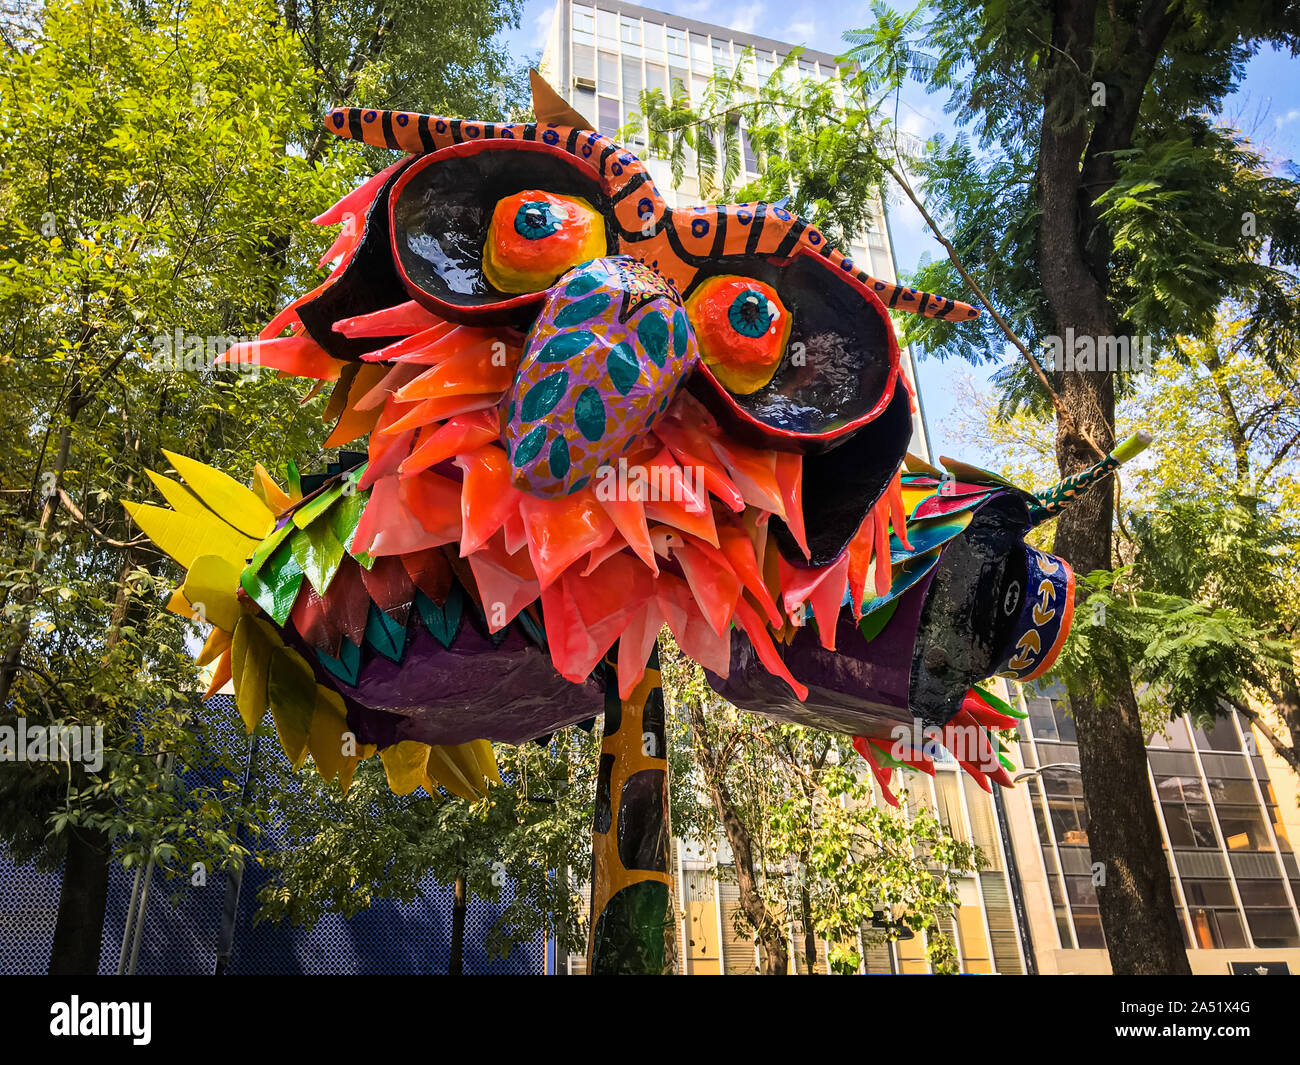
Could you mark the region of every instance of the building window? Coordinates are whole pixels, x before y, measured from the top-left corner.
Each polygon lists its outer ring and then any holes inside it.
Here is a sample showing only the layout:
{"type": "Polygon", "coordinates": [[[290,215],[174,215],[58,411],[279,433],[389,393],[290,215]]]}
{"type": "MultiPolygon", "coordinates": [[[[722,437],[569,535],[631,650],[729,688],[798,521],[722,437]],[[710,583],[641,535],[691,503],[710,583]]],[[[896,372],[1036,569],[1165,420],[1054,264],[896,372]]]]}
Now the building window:
{"type": "Polygon", "coordinates": [[[640,96],[644,86],[641,65],[638,61],[629,61],[625,59],[623,63],[623,74],[622,85],[624,106],[631,110],[640,110],[640,96]]]}
{"type": "Polygon", "coordinates": [[[1082,781],[1076,774],[1054,771],[1042,774],[1050,819],[1059,846],[1088,846],[1088,811],[1082,796],[1082,781]]]}
{"type": "Polygon", "coordinates": [[[600,93],[615,96],[619,93],[618,57],[615,53],[602,50],[599,54],[598,75],[598,89],[600,93]]]}
{"type": "Polygon", "coordinates": [[[1273,846],[1265,825],[1261,809],[1257,806],[1233,805],[1216,805],[1216,811],[1225,844],[1230,851],[1273,851],[1273,846]]]}
{"type": "Polygon", "coordinates": [[[729,68],[731,60],[729,42],[714,40],[712,44],[712,60],[715,67],[724,68],[729,68]]]}
{"type": "Polygon", "coordinates": [[[592,117],[596,109],[596,95],[593,89],[578,87],[573,90],[572,107],[589,123],[593,121],[592,117]]]}
{"type": "Polygon", "coordinates": [[[1162,810],[1165,820],[1169,844],[1175,849],[1219,850],[1208,806],[1203,803],[1162,803],[1162,810]]]}
{"type": "Polygon", "coordinates": [[[614,46],[618,40],[619,16],[615,13],[597,9],[597,35],[602,46],[614,46]]]}
{"type": "Polygon", "coordinates": [[[572,9],[572,36],[575,44],[580,43],[590,45],[594,44],[595,20],[595,11],[590,8],[574,5],[572,9]]]}
{"type": "Polygon", "coordinates": [[[1193,729],[1197,748],[1203,751],[1220,751],[1241,752],[1241,746],[1237,731],[1230,717],[1218,717],[1208,732],[1199,728],[1193,729]]]}
{"type": "Polygon", "coordinates": [[[575,44],[572,51],[573,71],[573,77],[595,81],[595,50],[592,46],[575,44]]]}
{"type": "Polygon", "coordinates": [[[1229,881],[1184,879],[1183,888],[1187,900],[1193,939],[1196,947],[1203,949],[1243,948],[1247,946],[1245,934],[1229,881]]]}
{"type": "Polygon", "coordinates": [[[668,26],[666,32],[667,51],[670,56],[683,58],[687,58],[687,45],[685,32],[668,26]]]}
{"type": "Polygon", "coordinates": [[[641,22],[625,17],[621,20],[620,29],[620,34],[623,45],[623,54],[637,57],[641,56],[641,22]]]}
{"type": "Polygon", "coordinates": [[[690,33],[692,67],[694,71],[708,75],[712,72],[712,68],[708,38],[702,34],[690,33]]]}
{"type": "Polygon", "coordinates": [[[647,54],[652,55],[657,58],[665,49],[665,28],[661,25],[645,21],[643,25],[643,43],[647,54]]]}
{"type": "Polygon", "coordinates": [[[667,100],[668,95],[667,74],[666,68],[662,64],[652,63],[647,63],[645,68],[646,82],[646,88],[650,90],[657,89],[661,91],[667,100]]]}
{"type": "Polygon", "coordinates": [[[621,120],[622,110],[618,100],[602,96],[599,100],[598,126],[600,134],[612,138],[617,135],[621,120]]]}

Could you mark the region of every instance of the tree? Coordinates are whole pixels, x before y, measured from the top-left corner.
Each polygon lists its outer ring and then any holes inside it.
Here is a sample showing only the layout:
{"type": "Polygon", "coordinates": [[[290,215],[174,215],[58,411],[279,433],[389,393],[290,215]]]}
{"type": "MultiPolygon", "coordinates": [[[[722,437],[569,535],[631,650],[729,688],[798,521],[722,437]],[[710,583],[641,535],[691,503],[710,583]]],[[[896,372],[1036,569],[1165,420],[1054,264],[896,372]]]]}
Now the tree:
{"type": "Polygon", "coordinates": [[[983,865],[978,849],[956,840],[931,812],[912,803],[908,816],[878,806],[862,761],[845,738],[801,726],[782,725],[736,709],[711,692],[700,666],[683,656],[667,633],[661,635],[661,661],[665,692],[675,713],[685,713],[698,782],[710,799],[715,817],[703,838],[710,841],[720,833],[729,846],[739,897],[736,932],[757,937],[763,975],[780,975],[789,972],[787,937],[791,917],[802,926],[804,965],[809,974],[818,970],[817,935],[829,943],[830,963],[837,973],[860,971],[859,935],[896,939],[911,932],[927,932],[927,950],[936,971],[955,971],[956,950],[941,925],[959,904],[956,877],[983,865]],[[866,927],[882,917],[889,928],[883,933],[866,927]]]}
{"type": "MultiPolygon", "coordinates": [[[[309,161],[305,146],[319,128],[323,70],[269,0],[244,4],[54,0],[23,41],[0,46],[0,163],[0,325],[9,341],[0,357],[0,440],[9,456],[0,474],[0,724],[58,722],[104,728],[104,763],[93,771],[81,762],[6,762],[0,770],[0,832],[22,857],[67,864],[51,969],[72,972],[96,971],[109,859],[156,862],[168,875],[189,876],[196,862],[213,871],[242,861],[246,851],[233,843],[239,823],[258,824],[262,808],[237,802],[235,766],[208,792],[186,796],[183,771],[213,761],[194,705],[196,634],[189,621],[157,611],[179,572],[131,529],[117,500],[146,495],[145,469],[167,470],[165,447],[249,478],[255,462],[320,466],[321,400],[302,396],[286,380],[210,371],[214,356],[256,333],[284,290],[306,291],[317,283],[316,262],[329,241],[308,222],[356,182],[368,164],[356,153],[309,161]]],[[[418,42],[428,92],[440,76],[461,87],[443,101],[471,106],[471,84],[494,106],[504,95],[477,79],[504,68],[491,38],[513,5],[483,3],[481,25],[468,23],[418,42]]],[[[400,70],[358,65],[370,80],[358,88],[399,91],[400,70]]],[[[317,33],[343,44],[334,10],[313,4],[317,33]]]]}

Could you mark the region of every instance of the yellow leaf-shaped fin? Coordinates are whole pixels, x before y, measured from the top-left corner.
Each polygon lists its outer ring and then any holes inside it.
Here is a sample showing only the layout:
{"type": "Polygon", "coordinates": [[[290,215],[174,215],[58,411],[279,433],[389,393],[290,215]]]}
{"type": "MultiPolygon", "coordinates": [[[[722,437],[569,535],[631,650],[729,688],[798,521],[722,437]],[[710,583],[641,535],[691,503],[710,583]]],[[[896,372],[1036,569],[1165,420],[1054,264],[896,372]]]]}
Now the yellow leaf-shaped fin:
{"type": "Polygon", "coordinates": [[[164,450],[164,454],[194,493],[211,509],[246,535],[259,540],[271,533],[275,522],[275,514],[253,491],[221,471],[192,459],[164,450]]]}
{"type": "Polygon", "coordinates": [[[479,739],[463,745],[471,750],[475,758],[481,777],[491,783],[502,785],[498,764],[491,743],[484,739],[479,739]]]}
{"type": "Polygon", "coordinates": [[[187,570],[200,555],[218,554],[234,562],[246,562],[257,545],[257,541],[240,533],[218,518],[205,514],[186,514],[163,508],[123,500],[123,505],[132,519],[157,546],[187,570]]]}
{"type": "Polygon", "coordinates": [[[223,629],[233,630],[242,613],[236,594],[240,584],[241,565],[237,565],[219,555],[204,555],[197,558],[187,574],[183,587],[185,597],[206,621],[223,629]]]}
{"type": "Polygon", "coordinates": [[[188,619],[194,619],[195,613],[193,608],[184,594],[183,588],[178,587],[173,592],[166,605],[166,610],[188,619]]]}
{"type": "Polygon", "coordinates": [[[317,684],[316,691],[316,702],[308,737],[308,748],[322,778],[327,781],[338,775],[347,756],[343,754],[343,735],[347,728],[346,708],[339,694],[317,684]]]}
{"type": "Polygon", "coordinates": [[[267,635],[260,620],[252,615],[244,615],[237,623],[232,640],[232,677],[236,699],[236,705],[249,733],[254,731],[267,710],[267,679],[270,657],[275,644],[267,635]]]}
{"type": "Polygon", "coordinates": [[[404,740],[379,752],[386,772],[390,788],[395,794],[404,795],[410,794],[423,784],[426,774],[426,766],[430,756],[430,745],[408,740],[404,740]]]}
{"type": "Polygon", "coordinates": [[[203,698],[208,699],[217,694],[224,685],[232,680],[232,655],[229,647],[218,657],[214,671],[207,690],[203,698]]]}
{"type": "MultiPolygon", "coordinates": [[[[467,767],[460,764],[462,751],[457,746],[436,746],[431,748],[427,770],[431,782],[440,785],[452,794],[473,802],[481,794],[466,774],[467,767]]],[[[478,778],[476,761],[469,775],[478,778]]],[[[434,788],[426,784],[426,788],[432,795],[434,788]]],[[[473,762],[473,756],[469,754],[469,759],[473,762]]]]}
{"type": "Polygon", "coordinates": [[[271,656],[267,684],[267,696],[279,740],[293,768],[297,770],[304,764],[308,751],[308,743],[316,702],[316,685],[311,668],[301,656],[291,649],[283,646],[276,649],[271,656]]]}

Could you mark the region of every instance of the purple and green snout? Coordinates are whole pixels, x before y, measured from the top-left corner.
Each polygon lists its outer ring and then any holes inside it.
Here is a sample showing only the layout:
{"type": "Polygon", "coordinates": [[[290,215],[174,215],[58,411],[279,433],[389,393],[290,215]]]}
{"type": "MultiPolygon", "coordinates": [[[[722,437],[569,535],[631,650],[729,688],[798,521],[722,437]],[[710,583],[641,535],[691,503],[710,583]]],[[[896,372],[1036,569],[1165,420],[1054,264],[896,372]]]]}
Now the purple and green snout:
{"type": "Polygon", "coordinates": [[[697,343],[680,296],[662,276],[635,259],[618,256],[595,259],[575,267],[557,280],[529,332],[522,360],[504,400],[504,435],[516,487],[537,497],[552,498],[571,494],[585,486],[602,466],[610,465],[641,441],[667,409],[698,358],[697,343]]]}

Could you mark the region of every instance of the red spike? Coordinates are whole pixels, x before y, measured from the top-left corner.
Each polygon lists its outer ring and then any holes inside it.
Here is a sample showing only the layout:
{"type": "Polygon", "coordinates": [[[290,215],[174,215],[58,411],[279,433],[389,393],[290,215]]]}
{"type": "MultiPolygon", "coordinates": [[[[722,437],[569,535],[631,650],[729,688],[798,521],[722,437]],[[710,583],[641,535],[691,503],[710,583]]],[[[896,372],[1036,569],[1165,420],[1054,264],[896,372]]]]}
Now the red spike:
{"type": "Polygon", "coordinates": [[[809,693],[807,687],[795,679],[779,656],[763,623],[757,612],[742,596],[736,603],[736,618],[750,639],[760,660],[770,673],[785,680],[790,686],[800,701],[807,700],[809,693]]]}
{"type": "Polygon", "coordinates": [[[454,463],[465,472],[461,492],[462,528],[460,546],[460,557],[466,557],[475,551],[500,529],[510,514],[519,511],[521,493],[511,485],[511,467],[503,449],[491,442],[471,452],[459,454],[454,463]]]}
{"type": "Polygon", "coordinates": [[[685,542],[673,549],[673,556],[681,566],[693,596],[703,615],[715,632],[721,635],[727,632],[741,589],[741,583],[719,551],[713,551],[706,555],[698,541],[691,543],[685,542]]]}
{"type": "Polygon", "coordinates": [[[366,211],[388,179],[409,160],[405,156],[373,176],[357,188],[350,192],[328,209],[311,220],[318,225],[329,225],[344,222],[347,215],[352,215],[363,222],[366,211]]]}
{"type": "Polygon", "coordinates": [[[807,560],[811,557],[807,542],[802,509],[802,455],[797,452],[778,452],[776,458],[776,475],[785,511],[785,522],[792,536],[807,560]]]}
{"type": "Polygon", "coordinates": [[[401,462],[400,471],[403,476],[410,476],[459,454],[470,452],[495,442],[499,435],[497,414],[494,410],[487,409],[455,416],[423,437],[407,458],[401,462]]]}
{"type": "Polygon", "coordinates": [[[642,502],[635,500],[602,500],[598,498],[598,502],[616,526],[627,546],[657,575],[659,571],[653,545],[650,538],[644,506],[642,502]]]}
{"type": "Polygon", "coordinates": [[[362,359],[368,362],[392,362],[407,361],[430,364],[459,350],[461,344],[458,338],[464,327],[445,321],[441,321],[433,325],[376,350],[363,354],[362,359]],[[452,344],[444,349],[439,342],[452,337],[452,344]],[[442,353],[424,358],[407,356],[421,356],[427,353],[442,353]]]}
{"type": "Polygon", "coordinates": [[[869,573],[873,547],[875,523],[869,513],[862,521],[849,546],[849,557],[848,584],[850,596],[850,603],[856,622],[861,620],[867,577],[869,573]]]}
{"type": "Polygon", "coordinates": [[[763,610],[769,623],[778,629],[784,624],[784,620],[764,582],[752,541],[747,533],[736,525],[719,525],[718,532],[721,550],[730,566],[740,579],[744,587],[763,610]]]}
{"type": "Polygon", "coordinates": [[[334,323],[333,330],[349,338],[388,337],[420,333],[444,323],[445,321],[412,300],[380,310],[339,320],[334,323]]]}
{"type": "Polygon", "coordinates": [[[893,534],[907,551],[912,551],[912,546],[907,537],[906,509],[903,501],[900,475],[896,472],[886,491],[890,515],[890,522],[893,534]]]}
{"type": "Polygon", "coordinates": [[[896,753],[892,747],[888,747],[881,741],[870,737],[869,742],[879,750],[897,759],[912,768],[925,773],[933,777],[935,773],[935,767],[932,759],[926,754],[913,748],[904,748],[896,753]]]}
{"type": "Polygon", "coordinates": [[[870,745],[865,737],[855,736],[852,741],[854,748],[867,762],[886,801],[895,808],[899,807],[899,802],[889,786],[892,776],[892,771],[881,767],[872,753],[870,745]]]}
{"type": "Polygon", "coordinates": [[[255,365],[279,370],[296,376],[322,380],[335,380],[338,376],[344,363],[333,358],[308,336],[291,336],[268,340],[247,341],[232,346],[216,358],[214,365],[255,365]]]}
{"type": "Polygon", "coordinates": [[[980,724],[997,729],[1015,729],[1017,724],[1015,719],[1002,714],[986,704],[975,695],[968,693],[961,705],[961,710],[969,715],[980,724]]]}
{"type": "Polygon", "coordinates": [[[871,512],[874,521],[873,544],[875,563],[875,590],[877,598],[888,594],[892,580],[891,563],[891,553],[887,514],[883,501],[877,501],[871,512]]]}

